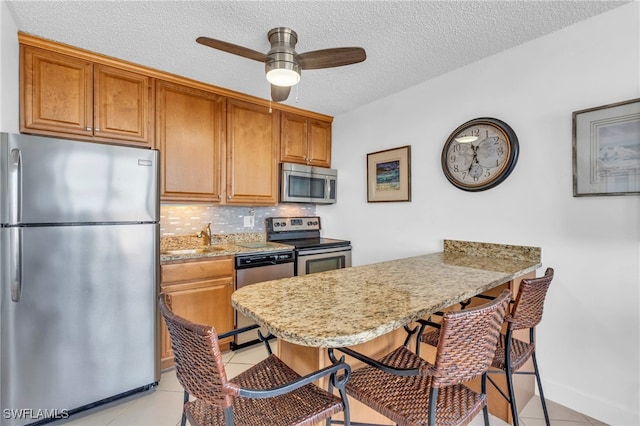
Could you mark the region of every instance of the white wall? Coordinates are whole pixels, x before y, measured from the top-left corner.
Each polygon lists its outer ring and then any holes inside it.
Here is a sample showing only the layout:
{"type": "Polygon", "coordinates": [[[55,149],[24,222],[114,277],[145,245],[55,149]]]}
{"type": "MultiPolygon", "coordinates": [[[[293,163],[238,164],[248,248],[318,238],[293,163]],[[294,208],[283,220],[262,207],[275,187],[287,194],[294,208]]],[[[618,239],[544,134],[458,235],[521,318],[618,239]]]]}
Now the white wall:
{"type": "Polygon", "coordinates": [[[442,250],[442,239],[456,239],[542,246],[544,267],[555,267],[556,275],[545,306],[545,316],[538,330],[538,356],[547,398],[613,425],[640,425],[639,406],[640,196],[572,197],[572,111],[640,97],[640,3],[634,2],[540,39],[489,58],[335,118],[333,129],[333,164],[340,172],[339,203],[317,209],[323,219],[324,235],[352,240],[354,265],[442,250]],[[496,188],[480,193],[467,193],[450,185],[441,171],[440,157],[444,141],[459,124],[482,115],[504,119],[517,133],[520,143],[520,158],[512,175],[496,188]],[[366,153],[411,144],[412,166],[412,201],[408,203],[366,203],[366,153]]]}
{"type": "MultiPolygon", "coordinates": [[[[557,271],[538,333],[539,360],[547,398],[614,425],[640,424],[639,387],[640,329],[639,325],[640,249],[640,196],[572,198],[571,111],[640,97],[640,3],[634,2],[559,32],[479,62],[336,118],[333,127],[333,163],[340,173],[339,204],[318,208],[327,236],[353,240],[355,265],[441,250],[444,238],[543,246],[544,267],[553,266],[557,271]],[[518,134],[521,149],[519,163],[510,177],[498,187],[482,193],[466,193],[448,184],[440,168],[441,149],[450,132],[464,121],[481,116],[494,116],[508,122],[518,134]],[[412,203],[366,203],[366,153],[408,144],[412,146],[412,203]]],[[[0,0],[0,131],[18,132],[18,86],[19,58],[15,23],[5,3],[0,0]]]]}
{"type": "Polygon", "coordinates": [[[16,133],[19,132],[19,47],[17,37],[17,29],[10,11],[4,1],[0,1],[0,131],[16,133]]]}

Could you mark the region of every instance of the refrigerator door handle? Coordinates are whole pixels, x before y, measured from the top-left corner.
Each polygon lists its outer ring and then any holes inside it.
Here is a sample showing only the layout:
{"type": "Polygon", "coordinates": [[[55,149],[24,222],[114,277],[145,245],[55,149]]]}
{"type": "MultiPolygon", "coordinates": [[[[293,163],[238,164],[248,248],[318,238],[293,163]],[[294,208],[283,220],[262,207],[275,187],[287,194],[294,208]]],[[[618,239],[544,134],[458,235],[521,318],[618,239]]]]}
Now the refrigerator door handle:
{"type": "Polygon", "coordinates": [[[10,275],[11,273],[10,282],[11,298],[13,302],[20,302],[22,289],[22,228],[15,227],[10,229],[10,242],[11,246],[10,251],[10,275]]]}
{"type": "Polygon", "coordinates": [[[21,219],[21,191],[22,157],[20,149],[15,148],[11,150],[9,166],[9,173],[10,201],[9,222],[16,225],[21,219]]]}

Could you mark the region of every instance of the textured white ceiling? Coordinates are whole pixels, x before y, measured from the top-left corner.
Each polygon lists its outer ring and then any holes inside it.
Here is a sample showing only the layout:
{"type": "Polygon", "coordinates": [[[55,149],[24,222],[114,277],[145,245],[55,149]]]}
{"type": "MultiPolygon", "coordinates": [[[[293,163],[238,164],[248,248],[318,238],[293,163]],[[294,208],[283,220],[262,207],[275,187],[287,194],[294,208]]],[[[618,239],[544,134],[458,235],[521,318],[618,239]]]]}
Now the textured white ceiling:
{"type": "Polygon", "coordinates": [[[270,91],[261,63],[212,49],[194,42],[199,35],[227,41],[266,53],[270,47],[266,36],[271,27],[288,26],[298,33],[297,53],[327,48],[357,46],[363,47],[367,53],[366,62],[338,68],[304,71],[298,87],[294,87],[286,104],[334,116],[481,59],[630,2],[609,0],[528,1],[520,0],[498,1],[154,1],[48,1],[6,0],[19,30],[28,33],[244,93],[268,99],[270,91]]]}

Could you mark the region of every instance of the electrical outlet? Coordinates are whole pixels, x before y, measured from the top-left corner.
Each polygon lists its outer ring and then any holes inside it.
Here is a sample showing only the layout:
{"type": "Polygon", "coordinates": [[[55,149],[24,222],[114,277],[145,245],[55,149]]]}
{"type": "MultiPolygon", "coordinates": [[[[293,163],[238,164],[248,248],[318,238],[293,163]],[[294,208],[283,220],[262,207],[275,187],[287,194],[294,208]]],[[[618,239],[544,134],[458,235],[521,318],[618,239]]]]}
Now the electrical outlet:
{"type": "Polygon", "coordinates": [[[253,216],[245,216],[243,217],[244,221],[244,227],[254,227],[255,223],[255,221],[254,223],[255,217],[253,216]]]}

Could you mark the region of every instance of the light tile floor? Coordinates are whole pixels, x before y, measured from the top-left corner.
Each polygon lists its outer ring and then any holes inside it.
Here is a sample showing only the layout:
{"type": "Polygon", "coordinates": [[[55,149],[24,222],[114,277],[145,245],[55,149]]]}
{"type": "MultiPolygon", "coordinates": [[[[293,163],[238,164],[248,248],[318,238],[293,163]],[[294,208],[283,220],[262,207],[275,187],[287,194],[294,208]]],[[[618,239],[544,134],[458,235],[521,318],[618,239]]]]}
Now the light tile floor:
{"type": "MultiPolygon", "coordinates": [[[[183,390],[176,378],[174,369],[163,372],[159,385],[155,390],[143,393],[87,411],[83,413],[79,413],[64,421],[57,422],[50,424],[54,426],[63,425],[70,426],[179,426],[182,408],[183,390]]],[[[265,357],[266,353],[264,346],[257,345],[242,350],[225,352],[223,358],[228,376],[232,377],[240,373],[265,357]]],[[[589,426],[594,425],[603,426],[603,423],[548,400],[547,404],[552,426],[589,426]]],[[[545,425],[544,418],[539,398],[534,398],[523,409],[520,416],[520,424],[524,426],[540,426],[545,425]]],[[[507,426],[505,422],[491,415],[489,423],[493,426],[507,426]]],[[[478,416],[472,421],[471,426],[478,426],[483,425],[482,416],[478,416]]],[[[275,342],[272,346],[275,351],[275,342]]]]}

